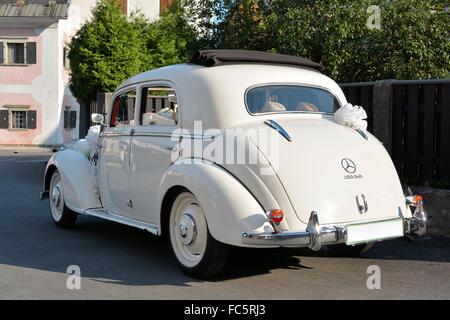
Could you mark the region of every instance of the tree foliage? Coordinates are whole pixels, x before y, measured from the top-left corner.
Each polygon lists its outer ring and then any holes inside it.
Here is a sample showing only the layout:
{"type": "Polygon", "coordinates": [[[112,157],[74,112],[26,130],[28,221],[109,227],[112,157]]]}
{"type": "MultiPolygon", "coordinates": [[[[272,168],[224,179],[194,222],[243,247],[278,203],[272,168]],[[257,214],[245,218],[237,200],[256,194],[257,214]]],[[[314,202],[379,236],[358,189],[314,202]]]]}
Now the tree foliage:
{"type": "Polygon", "coordinates": [[[172,5],[156,21],[148,22],[141,13],[137,12],[128,17],[121,15],[119,5],[112,0],[98,0],[91,19],[84,24],[69,44],[69,55],[71,70],[71,90],[80,100],[88,101],[98,92],[112,91],[124,80],[138,73],[162,66],[186,61],[196,48],[217,48],[262,50],[306,57],[323,64],[328,75],[340,82],[372,81],[384,79],[420,79],[449,77],[450,58],[449,13],[445,11],[445,0],[406,0],[400,1],[376,0],[174,0],[172,5]],[[367,28],[367,23],[373,13],[367,9],[372,5],[377,5],[380,10],[380,29],[367,28]]]}
{"type": "MultiPolygon", "coordinates": [[[[321,63],[326,67],[328,75],[341,82],[368,81],[393,78],[398,79],[448,78],[450,65],[449,14],[445,10],[445,1],[439,0],[426,1],[420,0],[389,1],[381,0],[253,0],[185,0],[189,5],[195,7],[192,11],[204,16],[217,18],[215,23],[203,22],[202,28],[210,30],[204,43],[216,48],[249,49],[269,51],[306,57],[321,63]],[[376,5],[380,8],[381,29],[369,29],[366,24],[373,14],[368,8],[372,5],[376,5]]],[[[202,21],[197,15],[192,21],[202,21]]]]}
{"type": "Polygon", "coordinates": [[[187,24],[187,19],[183,18],[184,11],[176,0],[168,10],[166,10],[157,21],[150,22],[145,19],[143,13],[135,12],[128,17],[121,14],[120,5],[115,1],[99,0],[93,10],[91,19],[85,23],[69,43],[69,55],[71,74],[71,82],[70,89],[76,97],[83,101],[88,101],[95,97],[97,92],[111,92],[122,82],[128,78],[141,72],[170,64],[184,62],[194,49],[195,37],[194,29],[187,24]]]}

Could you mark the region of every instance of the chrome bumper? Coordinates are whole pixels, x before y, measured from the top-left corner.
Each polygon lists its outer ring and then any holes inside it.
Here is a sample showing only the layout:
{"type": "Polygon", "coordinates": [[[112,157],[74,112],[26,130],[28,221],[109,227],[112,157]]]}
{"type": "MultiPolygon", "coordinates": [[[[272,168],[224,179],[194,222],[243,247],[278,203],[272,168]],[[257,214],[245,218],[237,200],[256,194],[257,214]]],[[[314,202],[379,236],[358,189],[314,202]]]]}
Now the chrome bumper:
{"type": "Polygon", "coordinates": [[[421,216],[414,216],[410,218],[404,218],[404,234],[413,234],[421,237],[425,235],[427,231],[426,219],[426,215],[424,214],[421,216]]]}
{"type": "MultiPolygon", "coordinates": [[[[295,247],[308,247],[316,252],[321,249],[322,245],[331,245],[335,244],[346,243],[347,236],[345,227],[321,227],[319,224],[317,213],[313,211],[310,217],[309,222],[305,231],[295,232],[268,232],[260,233],[242,232],[242,243],[247,245],[266,246],[295,247]]],[[[403,218],[403,224],[404,234],[415,234],[419,236],[425,235],[426,231],[426,217],[424,213],[420,216],[414,216],[410,218],[403,218]]]]}

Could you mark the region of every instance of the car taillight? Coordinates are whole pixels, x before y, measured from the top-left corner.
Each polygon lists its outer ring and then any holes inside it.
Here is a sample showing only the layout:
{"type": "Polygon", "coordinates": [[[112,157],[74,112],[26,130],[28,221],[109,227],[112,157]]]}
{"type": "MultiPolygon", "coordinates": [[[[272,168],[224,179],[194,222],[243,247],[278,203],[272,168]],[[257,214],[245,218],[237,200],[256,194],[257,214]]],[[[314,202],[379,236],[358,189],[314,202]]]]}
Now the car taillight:
{"type": "Polygon", "coordinates": [[[423,197],[420,195],[412,195],[414,196],[410,196],[406,197],[406,198],[408,205],[415,207],[421,206],[423,203],[423,197]]]}
{"type": "Polygon", "coordinates": [[[277,225],[281,223],[284,217],[284,214],[282,210],[278,209],[273,209],[269,211],[268,212],[268,217],[271,221],[277,225]]]}
{"type": "Polygon", "coordinates": [[[422,201],[423,201],[423,197],[420,195],[416,195],[413,200],[414,205],[417,206],[421,200],[422,201]]]}

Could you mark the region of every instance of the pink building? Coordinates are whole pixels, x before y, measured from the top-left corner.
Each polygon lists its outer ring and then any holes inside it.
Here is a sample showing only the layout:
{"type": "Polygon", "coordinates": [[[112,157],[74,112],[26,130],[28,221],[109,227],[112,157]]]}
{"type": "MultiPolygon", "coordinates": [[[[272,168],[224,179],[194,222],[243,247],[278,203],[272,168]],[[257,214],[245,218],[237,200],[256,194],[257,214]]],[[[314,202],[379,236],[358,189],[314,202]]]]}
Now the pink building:
{"type": "MultiPolygon", "coordinates": [[[[95,4],[96,0],[0,0],[0,145],[28,145],[51,146],[73,141],[79,139],[80,111],[85,114],[86,110],[80,110],[80,105],[69,90],[69,71],[66,56],[66,44],[88,17],[92,8],[95,4]]],[[[149,19],[156,19],[166,1],[156,0],[121,0],[125,14],[137,8],[143,11],[149,19]]]]}

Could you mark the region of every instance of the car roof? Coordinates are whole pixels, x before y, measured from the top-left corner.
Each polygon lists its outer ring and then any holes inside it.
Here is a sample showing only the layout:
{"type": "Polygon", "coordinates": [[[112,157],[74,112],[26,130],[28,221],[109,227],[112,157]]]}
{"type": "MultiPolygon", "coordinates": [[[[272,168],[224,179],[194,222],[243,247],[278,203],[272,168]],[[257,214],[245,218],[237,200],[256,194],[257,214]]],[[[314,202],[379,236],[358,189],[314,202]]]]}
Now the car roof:
{"type": "Polygon", "coordinates": [[[251,63],[266,64],[277,64],[311,68],[323,72],[325,69],[323,65],[314,62],[306,58],[282,54],[277,53],[247,50],[233,50],[224,49],[220,50],[200,50],[195,53],[189,63],[210,67],[226,64],[251,63]]]}
{"type": "Polygon", "coordinates": [[[181,117],[184,127],[193,127],[194,121],[202,121],[204,129],[213,128],[228,128],[244,122],[252,121],[253,116],[248,113],[245,104],[245,94],[248,89],[257,86],[267,84],[295,84],[322,88],[332,93],[342,105],[347,102],[341,89],[336,82],[316,70],[310,68],[272,63],[255,63],[222,64],[214,67],[207,67],[190,63],[180,64],[163,67],[139,74],[123,82],[116,91],[120,90],[128,86],[162,81],[171,83],[177,93],[178,99],[181,105],[181,117]]]}

